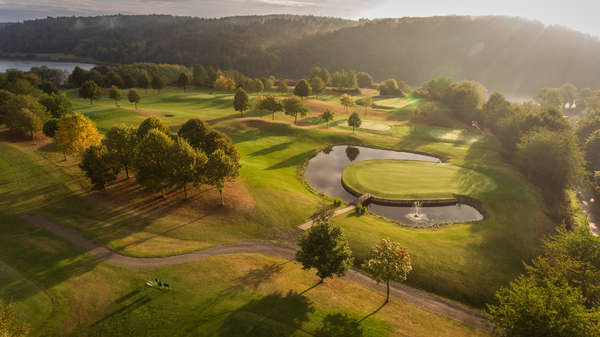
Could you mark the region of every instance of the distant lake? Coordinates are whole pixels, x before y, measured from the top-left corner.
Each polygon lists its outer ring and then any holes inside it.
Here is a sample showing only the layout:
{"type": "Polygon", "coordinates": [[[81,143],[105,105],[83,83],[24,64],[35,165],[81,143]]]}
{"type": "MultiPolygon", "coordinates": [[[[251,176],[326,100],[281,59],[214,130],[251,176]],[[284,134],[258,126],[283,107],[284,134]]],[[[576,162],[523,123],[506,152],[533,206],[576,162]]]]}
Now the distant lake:
{"type": "Polygon", "coordinates": [[[71,62],[44,61],[36,60],[29,60],[7,59],[0,59],[0,72],[4,72],[8,69],[16,69],[24,71],[29,71],[33,67],[37,67],[45,65],[49,68],[60,69],[68,72],[72,72],[75,67],[78,66],[86,70],[88,70],[96,66],[94,64],[71,62]]]}

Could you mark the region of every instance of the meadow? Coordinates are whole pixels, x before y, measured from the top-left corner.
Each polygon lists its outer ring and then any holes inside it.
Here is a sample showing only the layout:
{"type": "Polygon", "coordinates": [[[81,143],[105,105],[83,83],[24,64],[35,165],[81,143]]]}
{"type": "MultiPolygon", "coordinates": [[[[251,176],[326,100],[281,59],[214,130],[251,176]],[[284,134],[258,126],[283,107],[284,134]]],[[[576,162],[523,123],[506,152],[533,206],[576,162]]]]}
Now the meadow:
{"type": "Polygon", "coordinates": [[[91,118],[102,133],[121,123],[136,125],[149,116],[158,117],[174,131],[189,118],[200,118],[232,137],[241,156],[241,177],[225,188],[225,207],[218,206],[217,192],[205,186],[191,193],[191,200],[184,201],[182,191],[170,191],[166,200],[123,178],[103,192],[92,192],[74,157],[64,161],[50,140],[16,141],[3,132],[0,147],[0,209],[3,249],[0,253],[0,268],[9,276],[0,280],[0,297],[16,303],[20,314],[40,336],[49,331],[59,334],[106,335],[137,335],[145,328],[149,335],[164,335],[164,331],[179,331],[181,335],[264,336],[314,336],[326,323],[361,329],[359,336],[409,335],[414,336],[453,336],[485,334],[398,300],[362,320],[382,303],[383,295],[347,280],[337,279],[305,292],[318,280],[312,272],[303,272],[295,262],[252,253],[212,258],[182,265],[141,271],[128,270],[103,263],[56,237],[27,225],[19,219],[23,214],[37,214],[75,229],[91,239],[121,254],[140,257],[168,256],[238,241],[261,240],[293,245],[301,233],[297,228],[324,202],[331,201],[306,187],[301,169],[305,162],[326,144],[351,144],[426,152],[449,159],[448,164],[461,168],[460,185],[469,186],[473,197],[480,199],[491,216],[484,221],[425,230],[408,229],[372,215],[359,217],[352,213],[333,218],[344,230],[359,264],[365,259],[370,248],[382,238],[390,238],[409,248],[414,267],[407,284],[478,308],[492,300],[493,292],[522,272],[522,261],[536,255],[540,238],[551,226],[540,195],[510,166],[500,159],[498,141],[492,136],[473,133],[466,128],[450,129],[409,123],[408,116],[420,102],[412,98],[392,101],[387,109],[356,109],[366,121],[390,125],[388,130],[360,129],[354,132],[344,124],[347,114],[332,94],[306,101],[313,112],[300,119],[297,127],[288,115],[251,110],[242,116],[232,108],[233,93],[170,89],[160,92],[146,91],[138,110],[124,101],[119,108],[108,98],[90,104],[71,91],[67,92],[77,110],[91,118]],[[173,291],[163,292],[143,286],[144,280],[156,277],[171,281],[173,291]],[[329,127],[317,116],[324,107],[335,108],[336,117],[329,127]]]}

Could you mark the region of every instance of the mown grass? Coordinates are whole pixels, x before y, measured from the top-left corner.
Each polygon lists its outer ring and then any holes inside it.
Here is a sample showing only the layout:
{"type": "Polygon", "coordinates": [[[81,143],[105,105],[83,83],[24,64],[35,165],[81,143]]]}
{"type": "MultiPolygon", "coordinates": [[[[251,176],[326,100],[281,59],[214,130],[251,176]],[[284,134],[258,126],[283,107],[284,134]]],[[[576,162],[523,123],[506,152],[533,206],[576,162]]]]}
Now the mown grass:
{"type": "Polygon", "coordinates": [[[344,182],[353,189],[361,193],[368,193],[381,198],[400,200],[405,199],[435,199],[452,198],[454,194],[468,195],[478,192],[495,190],[496,186],[492,180],[481,174],[474,172],[463,172],[466,169],[443,163],[433,163],[414,161],[382,160],[371,160],[354,164],[345,169],[343,175],[344,182]],[[461,182],[460,177],[466,174],[471,175],[475,184],[461,182]],[[482,190],[475,192],[474,188],[482,190]]]}
{"type": "MultiPolygon", "coordinates": [[[[75,91],[68,92],[76,109],[91,117],[102,131],[120,123],[135,124],[151,115],[158,116],[174,130],[189,118],[201,118],[232,137],[241,155],[242,167],[240,179],[226,188],[226,208],[216,207],[216,192],[206,187],[193,193],[193,201],[182,202],[182,193],[173,191],[163,200],[136,187],[133,181],[120,181],[106,192],[89,192],[89,185],[78,168],[76,157],[62,162],[62,156],[54,152],[52,145],[37,146],[1,144],[0,151],[2,156],[0,194],[0,206],[14,214],[36,213],[78,229],[87,236],[121,253],[136,256],[158,256],[175,254],[220,244],[244,240],[296,241],[298,236],[296,226],[304,222],[320,205],[322,199],[306,188],[298,168],[324,144],[355,144],[427,152],[451,159],[448,163],[464,169],[457,181],[478,191],[472,195],[483,202],[491,217],[481,222],[422,231],[409,230],[373,216],[360,217],[346,216],[335,219],[344,229],[359,260],[364,259],[369,249],[382,238],[389,237],[408,247],[414,259],[415,271],[408,277],[411,285],[475,305],[490,301],[495,290],[522,271],[522,262],[536,253],[540,237],[550,226],[541,198],[512,168],[501,160],[498,154],[499,146],[495,138],[465,131],[405,123],[392,125],[388,131],[361,129],[355,133],[345,127],[295,127],[291,125],[292,118],[277,112],[274,123],[269,114],[251,110],[241,120],[231,105],[232,93],[211,93],[197,89],[186,93],[171,88],[158,95],[149,92],[136,111],[124,101],[118,109],[111,100],[103,99],[90,106],[88,101],[77,98],[75,91]],[[480,174],[486,176],[498,187],[492,192],[478,187],[480,174]]],[[[396,112],[391,111],[383,120],[397,118],[396,112]]]]}

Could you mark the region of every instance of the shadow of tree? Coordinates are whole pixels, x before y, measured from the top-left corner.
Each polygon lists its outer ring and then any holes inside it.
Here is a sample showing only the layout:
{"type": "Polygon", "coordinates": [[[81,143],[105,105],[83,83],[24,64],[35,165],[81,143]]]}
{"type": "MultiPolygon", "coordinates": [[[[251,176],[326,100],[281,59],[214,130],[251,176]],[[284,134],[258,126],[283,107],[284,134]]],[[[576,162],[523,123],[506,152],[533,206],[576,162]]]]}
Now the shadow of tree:
{"type": "Polygon", "coordinates": [[[326,316],[323,321],[323,326],[318,330],[314,334],[315,337],[362,337],[364,334],[359,321],[350,317],[346,314],[331,314],[326,316]]]}
{"type": "Polygon", "coordinates": [[[276,274],[281,272],[283,268],[283,264],[274,263],[272,264],[263,266],[262,268],[252,269],[248,271],[245,275],[237,279],[232,287],[234,289],[242,289],[251,288],[255,290],[259,287],[262,283],[270,281],[276,274]]]}
{"type": "Polygon", "coordinates": [[[296,331],[300,329],[303,323],[309,320],[308,314],[314,312],[314,308],[307,298],[290,290],[286,295],[279,293],[274,293],[248,303],[229,315],[223,323],[219,332],[219,336],[228,337],[284,337],[294,335],[296,331]]]}

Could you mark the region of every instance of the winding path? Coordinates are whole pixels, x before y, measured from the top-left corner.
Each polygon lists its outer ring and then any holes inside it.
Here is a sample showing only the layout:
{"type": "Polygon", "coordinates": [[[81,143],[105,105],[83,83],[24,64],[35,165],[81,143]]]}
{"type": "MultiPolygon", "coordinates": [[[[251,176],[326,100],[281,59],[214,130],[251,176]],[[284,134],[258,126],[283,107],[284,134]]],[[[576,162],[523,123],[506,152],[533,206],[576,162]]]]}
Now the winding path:
{"type": "MultiPolygon", "coordinates": [[[[174,265],[216,256],[243,253],[254,253],[291,259],[295,257],[296,249],[267,242],[261,242],[249,241],[213,247],[186,254],[157,258],[140,258],[121,255],[97,244],[86,238],[78,232],[37,215],[25,215],[21,219],[27,223],[50,232],[84,249],[89,253],[111,264],[134,269],[140,269],[174,265]]],[[[460,322],[468,326],[488,331],[492,331],[492,326],[481,313],[444,300],[398,283],[391,283],[391,294],[403,301],[417,305],[426,310],[460,322]]],[[[384,292],[386,286],[377,283],[367,275],[355,269],[350,269],[345,277],[364,286],[384,292]]]]}

